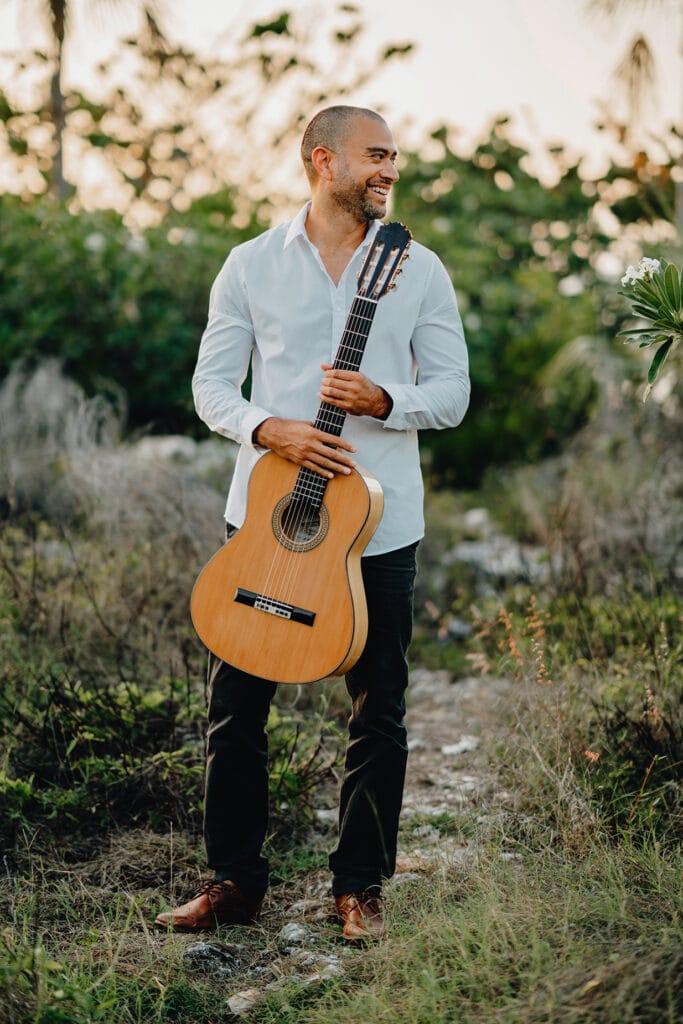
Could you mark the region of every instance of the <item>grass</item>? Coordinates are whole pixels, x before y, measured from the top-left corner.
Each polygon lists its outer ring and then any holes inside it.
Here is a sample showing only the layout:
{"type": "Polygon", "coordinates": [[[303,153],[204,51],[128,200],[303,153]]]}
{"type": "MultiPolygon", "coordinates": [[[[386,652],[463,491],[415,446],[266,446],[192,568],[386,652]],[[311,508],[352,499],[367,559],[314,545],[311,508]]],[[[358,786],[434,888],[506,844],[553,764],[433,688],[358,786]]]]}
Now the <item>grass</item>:
{"type": "MultiPolygon", "coordinates": [[[[509,835],[495,826],[480,843],[474,860],[391,890],[387,900],[390,937],[377,946],[345,958],[346,973],[342,980],[310,987],[295,982],[268,996],[249,1018],[263,1023],[360,1024],[370,1020],[416,1024],[447,1022],[555,1022],[676,1024],[683,1009],[683,946],[681,942],[681,853],[663,851],[656,841],[634,844],[624,837],[618,846],[596,832],[580,853],[542,841],[517,845],[517,858],[508,860],[509,835]]],[[[227,1021],[225,993],[252,984],[244,974],[234,982],[203,978],[184,970],[181,954],[194,937],[166,937],[150,930],[148,923],[158,904],[157,890],[101,885],[75,871],[59,876],[51,866],[36,865],[34,876],[5,885],[0,1021],[227,1021]]],[[[280,917],[275,913],[257,929],[222,929],[217,941],[248,965],[277,960],[280,917]]],[[[333,931],[317,927],[321,952],[339,951],[333,931]]],[[[298,864],[301,882],[312,865],[298,864]]],[[[145,847],[138,836],[137,857],[145,847]]]]}
{"type": "MultiPolygon", "coordinates": [[[[483,496],[429,498],[430,538],[423,548],[412,666],[445,670],[454,681],[477,674],[510,679],[505,718],[481,733],[486,755],[509,799],[488,806],[486,794],[461,811],[407,818],[400,833],[404,852],[420,849],[422,826],[429,825],[443,851],[456,844],[463,856],[387,890],[388,938],[368,950],[344,952],[324,909],[330,902],[326,860],[332,833],[312,815],[312,804],[334,806],[346,701],[342,683],[282,690],[271,716],[273,828],[267,843],[274,879],[262,923],[251,929],[221,929],[210,941],[232,952],[240,966],[234,978],[203,977],[182,963],[192,936],[167,936],[149,927],[158,910],[187,896],[204,874],[200,830],[204,719],[203,654],[191,632],[186,607],[194,569],[213,548],[222,497],[186,470],[141,466],[119,442],[113,425],[103,440],[83,435],[95,412],[69,389],[65,424],[48,424],[47,435],[61,440],[51,453],[13,411],[14,433],[0,453],[0,496],[7,517],[0,542],[0,649],[4,680],[0,698],[0,837],[0,1024],[136,1024],[150,1021],[213,1024],[232,1021],[225,997],[281,976],[249,1015],[258,1024],[365,1024],[367,1020],[419,1024],[672,1024],[683,1018],[681,892],[683,605],[654,521],[627,527],[638,515],[638,501],[619,500],[620,474],[610,471],[607,514],[599,517],[599,472],[582,489],[568,471],[546,503],[562,505],[561,540],[572,573],[551,578],[541,592],[521,583],[495,593],[440,554],[463,537],[460,512],[483,496]],[[338,956],[345,972],[339,979],[311,983],[277,939],[289,906],[299,900],[316,935],[315,957],[338,956]],[[449,614],[472,623],[472,635],[454,644],[442,631],[449,614]],[[607,544],[607,521],[620,527],[607,544]]],[[[526,471],[512,514],[524,540],[552,544],[552,508],[542,507],[547,481],[526,471]]],[[[622,476],[644,488],[649,514],[665,503],[667,530],[675,519],[675,480],[642,472],[622,476]]],[[[488,495],[499,519],[506,513],[505,493],[488,495]]],[[[590,454],[583,450],[576,473],[590,473],[590,454]]],[[[58,397],[59,381],[41,385],[58,397]]]]}

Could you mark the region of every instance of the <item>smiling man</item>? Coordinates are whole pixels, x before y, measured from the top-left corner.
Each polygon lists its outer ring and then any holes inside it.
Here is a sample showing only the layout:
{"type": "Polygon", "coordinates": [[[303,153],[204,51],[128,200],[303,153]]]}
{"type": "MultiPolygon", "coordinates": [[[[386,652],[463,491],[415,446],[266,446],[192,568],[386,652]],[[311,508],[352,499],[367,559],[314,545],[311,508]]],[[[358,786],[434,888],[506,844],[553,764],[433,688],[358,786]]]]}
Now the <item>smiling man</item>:
{"type": "MultiPolygon", "coordinates": [[[[361,372],[333,369],[333,361],[356,291],[356,278],[398,178],[396,145],[385,121],[373,110],[335,105],[317,113],[304,132],[301,151],[312,199],[294,219],[234,248],[215,281],[192,386],[199,415],[211,429],[241,444],[226,508],[228,533],[245,522],[248,475],[266,449],[327,477],[351,472],[355,458],[381,482],[385,511],[361,562],[368,612],[368,636],[362,655],[345,677],[351,704],[348,744],[340,797],[338,842],[329,859],[336,910],[348,941],[383,935],[382,884],[395,870],[397,836],[407,758],[405,708],[416,550],[424,531],[422,482],[417,439],[417,430],[456,427],[467,410],[469,391],[467,353],[453,287],[437,255],[414,241],[397,288],[379,301],[361,372]],[[320,399],[348,413],[343,439],[316,428],[310,420],[320,399]],[[241,386],[251,366],[252,398],[242,397],[241,386]]],[[[276,683],[250,676],[210,655],[205,832],[208,862],[215,875],[189,902],[156,918],[159,926],[191,931],[256,920],[268,885],[268,864],[262,852],[268,817],[267,718],[276,683]]]]}

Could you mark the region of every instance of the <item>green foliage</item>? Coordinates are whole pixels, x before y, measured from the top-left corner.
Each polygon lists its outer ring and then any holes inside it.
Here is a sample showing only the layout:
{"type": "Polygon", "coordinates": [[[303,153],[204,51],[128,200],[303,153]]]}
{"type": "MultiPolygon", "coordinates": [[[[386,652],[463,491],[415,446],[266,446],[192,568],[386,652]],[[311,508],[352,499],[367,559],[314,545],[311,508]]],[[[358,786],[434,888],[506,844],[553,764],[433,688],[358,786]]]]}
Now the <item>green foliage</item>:
{"type": "Polygon", "coordinates": [[[432,468],[440,480],[471,486],[478,484],[487,465],[536,459],[553,451],[587,419],[595,392],[587,365],[558,388],[549,389],[543,375],[560,349],[577,336],[596,335],[602,331],[596,301],[600,283],[590,258],[610,241],[593,222],[594,193],[580,177],[577,165],[566,166],[557,153],[559,181],[547,188],[525,168],[525,152],[511,141],[508,120],[500,118],[470,156],[460,156],[451,147],[446,127],[432,137],[442,155],[428,160],[415,155],[409,158],[396,191],[395,214],[409,225],[418,239],[438,252],[451,274],[458,297],[470,354],[472,397],[469,413],[457,431],[424,438],[433,456],[432,468]],[[575,294],[561,294],[564,279],[576,284],[575,294]]]}
{"type": "Polygon", "coordinates": [[[188,214],[169,217],[162,226],[133,236],[114,212],[72,216],[62,207],[43,201],[27,206],[11,196],[0,197],[3,230],[0,236],[0,367],[5,374],[18,360],[30,367],[49,356],[59,357],[66,373],[87,389],[125,395],[130,427],[153,426],[155,430],[175,432],[198,427],[191,400],[190,384],[198,343],[206,321],[209,287],[231,247],[255,232],[253,223],[239,230],[233,226],[234,204],[227,192],[198,203],[188,214]]]}
{"type": "Polygon", "coordinates": [[[546,851],[533,858],[523,847],[513,861],[502,858],[501,836],[496,836],[473,864],[459,866],[440,881],[426,880],[391,893],[388,911],[390,939],[367,949],[349,965],[348,975],[312,1000],[310,989],[275,995],[254,1010],[254,1019],[261,1024],[332,1024],[360,1024],[368,1020],[439,1024],[491,1024],[494,1020],[535,1024],[618,1024],[636,1020],[646,1024],[674,1024],[683,1008],[683,978],[676,888],[680,881],[680,856],[662,864],[654,850],[625,852],[620,858],[596,841],[579,861],[546,851]]]}
{"type": "Polygon", "coordinates": [[[648,386],[644,395],[644,401],[648,398],[663,366],[670,354],[677,346],[683,336],[683,308],[682,304],[683,274],[675,265],[663,259],[652,266],[649,261],[645,261],[647,268],[637,272],[632,279],[627,271],[629,290],[619,292],[631,300],[633,313],[650,324],[647,328],[626,329],[619,332],[627,341],[638,342],[640,348],[658,345],[647,373],[648,386]]]}
{"type": "MultiPolygon", "coordinates": [[[[252,199],[257,193],[265,204],[275,207],[279,193],[272,180],[274,165],[288,159],[291,143],[312,111],[329,96],[346,96],[370,79],[381,66],[409,52],[412,45],[384,41],[377,53],[348,60],[348,48],[365,30],[356,7],[342,2],[326,12],[326,17],[312,19],[304,12],[281,11],[266,21],[249,24],[238,14],[224,37],[220,51],[198,53],[168,39],[147,5],[141,5],[145,16],[143,32],[121,40],[109,58],[90,69],[89,94],[73,87],[61,95],[61,46],[51,54],[0,54],[6,85],[0,91],[0,148],[8,159],[14,190],[25,195],[48,190],[62,198],[67,195],[91,209],[113,203],[147,224],[151,216],[186,209],[199,191],[214,192],[240,184],[252,199]],[[96,167],[96,186],[82,180],[81,165],[96,167]],[[276,129],[273,133],[273,111],[277,111],[276,129]]],[[[67,24],[65,55],[70,45],[67,24]]]]}

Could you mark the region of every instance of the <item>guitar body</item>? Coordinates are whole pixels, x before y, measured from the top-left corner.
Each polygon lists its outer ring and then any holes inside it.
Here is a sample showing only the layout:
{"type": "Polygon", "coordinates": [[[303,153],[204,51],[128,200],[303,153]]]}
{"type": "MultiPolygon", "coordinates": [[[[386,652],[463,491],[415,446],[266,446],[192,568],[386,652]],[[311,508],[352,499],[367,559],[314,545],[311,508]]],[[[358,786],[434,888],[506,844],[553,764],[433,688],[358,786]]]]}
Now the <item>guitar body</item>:
{"type": "Polygon", "coordinates": [[[337,475],[325,484],[324,502],[317,511],[300,511],[292,499],[300,468],[271,452],[259,459],[250,476],[246,521],[240,530],[215,554],[199,575],[192,592],[191,609],[195,629],[206,646],[219,658],[252,675],[282,683],[311,682],[346,672],[361,654],[367,637],[367,610],[359,560],[382,515],[383,499],[380,484],[360,467],[346,475],[337,475]]]}

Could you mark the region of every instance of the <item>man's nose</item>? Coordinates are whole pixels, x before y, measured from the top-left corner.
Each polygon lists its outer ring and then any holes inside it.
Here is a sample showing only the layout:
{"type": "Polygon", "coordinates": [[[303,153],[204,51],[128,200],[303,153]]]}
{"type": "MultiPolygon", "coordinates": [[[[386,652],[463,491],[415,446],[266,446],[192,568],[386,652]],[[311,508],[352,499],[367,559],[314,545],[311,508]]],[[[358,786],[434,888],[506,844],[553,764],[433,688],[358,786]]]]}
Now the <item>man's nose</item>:
{"type": "Polygon", "coordinates": [[[399,173],[395,165],[391,160],[387,160],[382,170],[383,177],[393,182],[399,181],[399,173]]]}

